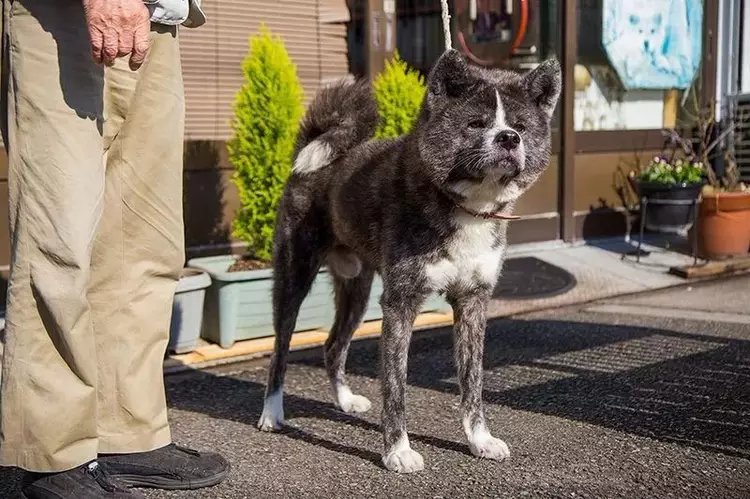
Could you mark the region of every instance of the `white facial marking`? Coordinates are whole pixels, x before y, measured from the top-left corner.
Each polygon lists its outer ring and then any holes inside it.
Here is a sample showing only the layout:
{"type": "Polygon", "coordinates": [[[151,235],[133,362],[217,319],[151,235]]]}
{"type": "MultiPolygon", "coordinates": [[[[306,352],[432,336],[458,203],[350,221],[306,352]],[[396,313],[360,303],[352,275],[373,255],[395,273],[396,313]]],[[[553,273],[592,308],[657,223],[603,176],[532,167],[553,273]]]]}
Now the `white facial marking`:
{"type": "Polygon", "coordinates": [[[388,470],[400,473],[410,473],[422,470],[424,467],[424,462],[421,455],[411,449],[408,438],[405,434],[388,452],[382,459],[385,466],[388,470]]]}
{"type": "Polygon", "coordinates": [[[506,117],[504,107],[502,103],[502,100],[498,91],[496,91],[496,108],[495,119],[491,128],[486,132],[486,143],[488,148],[494,147],[494,143],[497,136],[501,131],[509,128],[506,122],[506,117]]]}
{"type": "Polygon", "coordinates": [[[283,391],[280,389],[267,397],[264,403],[263,411],[258,424],[258,427],[262,430],[266,431],[277,430],[281,428],[284,422],[283,399],[283,391]]]}
{"type": "Polygon", "coordinates": [[[349,387],[340,383],[336,383],[334,389],[337,405],[343,412],[350,413],[359,413],[368,411],[371,407],[371,402],[366,397],[358,395],[352,393],[349,387]]]}
{"type": "Polygon", "coordinates": [[[463,418],[463,424],[464,430],[467,437],[472,454],[478,457],[498,460],[502,460],[510,456],[509,448],[505,442],[492,436],[484,423],[479,424],[473,428],[470,427],[470,422],[468,418],[463,418]]]}
{"type": "Polygon", "coordinates": [[[431,287],[437,291],[443,291],[452,286],[469,288],[478,280],[486,285],[494,286],[499,276],[504,255],[505,245],[501,244],[494,248],[495,236],[495,225],[499,222],[491,220],[478,219],[468,214],[460,213],[456,216],[459,228],[447,247],[447,257],[425,266],[425,275],[431,287]]]}
{"type": "Polygon", "coordinates": [[[333,152],[330,146],[325,142],[318,140],[314,140],[303,148],[296,157],[293,167],[293,172],[300,174],[308,174],[316,171],[330,164],[333,152]]]}
{"type": "MultiPolygon", "coordinates": [[[[495,119],[492,127],[490,127],[486,133],[485,140],[485,145],[487,149],[493,149],[495,147],[495,141],[498,134],[504,130],[512,130],[517,133],[519,133],[506,122],[506,115],[502,99],[498,91],[496,91],[496,108],[495,119]]],[[[525,164],[525,145],[523,140],[521,140],[516,149],[515,153],[519,161],[521,169],[523,169],[525,164]]]]}

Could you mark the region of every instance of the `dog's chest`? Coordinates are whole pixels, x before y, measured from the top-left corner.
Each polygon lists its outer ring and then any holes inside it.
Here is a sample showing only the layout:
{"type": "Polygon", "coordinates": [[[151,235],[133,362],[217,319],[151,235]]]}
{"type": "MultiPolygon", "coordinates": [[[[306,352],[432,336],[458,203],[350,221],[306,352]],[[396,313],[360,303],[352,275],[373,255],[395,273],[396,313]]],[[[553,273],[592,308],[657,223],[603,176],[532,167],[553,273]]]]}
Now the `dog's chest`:
{"type": "Polygon", "coordinates": [[[438,260],[428,263],[425,267],[425,276],[431,288],[436,291],[444,291],[453,287],[468,288],[477,284],[493,286],[497,280],[501,267],[505,248],[505,244],[497,244],[495,222],[471,219],[461,224],[444,249],[438,260]]]}

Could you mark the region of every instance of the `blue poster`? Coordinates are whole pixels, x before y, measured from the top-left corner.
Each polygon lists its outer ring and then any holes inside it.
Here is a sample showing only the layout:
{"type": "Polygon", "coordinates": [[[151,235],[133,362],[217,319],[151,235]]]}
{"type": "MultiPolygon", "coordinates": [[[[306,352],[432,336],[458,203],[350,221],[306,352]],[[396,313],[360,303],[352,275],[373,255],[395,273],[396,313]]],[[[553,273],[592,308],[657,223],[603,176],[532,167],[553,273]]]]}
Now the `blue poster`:
{"type": "Polygon", "coordinates": [[[626,89],[685,89],[690,86],[698,69],[701,59],[702,24],[703,8],[701,0],[603,0],[603,45],[612,65],[626,89]]]}

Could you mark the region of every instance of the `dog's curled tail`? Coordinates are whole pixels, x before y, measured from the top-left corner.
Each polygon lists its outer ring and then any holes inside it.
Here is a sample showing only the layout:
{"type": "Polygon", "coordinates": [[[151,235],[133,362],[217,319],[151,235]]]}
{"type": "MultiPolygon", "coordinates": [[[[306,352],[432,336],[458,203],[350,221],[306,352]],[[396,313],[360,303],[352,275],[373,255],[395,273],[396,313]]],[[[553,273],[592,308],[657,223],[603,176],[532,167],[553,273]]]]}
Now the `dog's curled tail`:
{"type": "Polygon", "coordinates": [[[294,157],[293,174],[304,175],[313,173],[329,165],[341,157],[354,147],[372,138],[380,121],[376,103],[369,82],[363,79],[353,81],[344,79],[320,90],[309,106],[300,126],[294,157]]]}

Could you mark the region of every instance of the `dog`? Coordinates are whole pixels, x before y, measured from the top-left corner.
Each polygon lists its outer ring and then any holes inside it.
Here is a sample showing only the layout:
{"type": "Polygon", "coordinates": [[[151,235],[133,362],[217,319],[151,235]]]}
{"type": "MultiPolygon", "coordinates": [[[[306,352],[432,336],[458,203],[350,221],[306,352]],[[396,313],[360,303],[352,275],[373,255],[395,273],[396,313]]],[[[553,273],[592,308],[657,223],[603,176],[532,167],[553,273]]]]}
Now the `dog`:
{"type": "Polygon", "coordinates": [[[333,279],[336,316],[324,349],[325,365],[337,407],[348,413],[366,412],[372,405],[365,397],[352,393],[345,380],[345,363],[352,334],[362,321],[375,272],[383,279],[380,369],[382,390],[383,463],[388,470],[405,473],[423,470],[423,457],[410,448],[405,419],[405,390],[408,352],[413,324],[423,302],[432,293],[443,294],[454,310],[455,358],[460,386],[462,423],[473,455],[498,460],[509,457],[508,445],[489,434],[482,408],[482,365],[487,304],[500,273],[505,254],[508,220],[517,198],[537,180],[549,163],[551,145],[550,122],[562,87],[560,65],[552,58],[524,75],[510,71],[481,69],[470,65],[459,52],[450,49],[439,58],[427,78],[427,91],[412,132],[397,139],[372,140],[380,119],[369,83],[361,81],[334,84],[320,91],[310,105],[300,127],[292,171],[279,203],[274,240],[273,319],[276,337],[259,429],[270,431],[283,426],[283,386],[290,341],[300,307],[322,265],[327,264],[333,279]]]}

